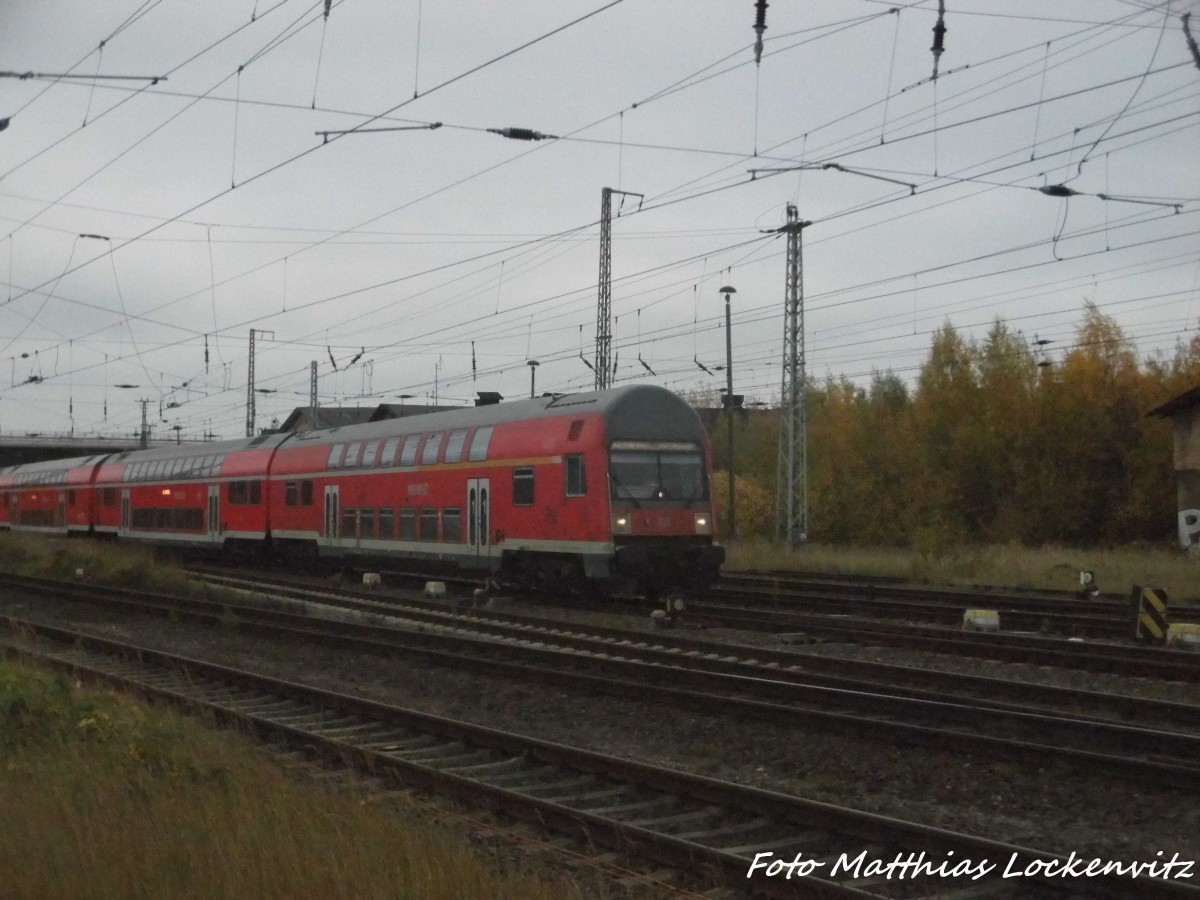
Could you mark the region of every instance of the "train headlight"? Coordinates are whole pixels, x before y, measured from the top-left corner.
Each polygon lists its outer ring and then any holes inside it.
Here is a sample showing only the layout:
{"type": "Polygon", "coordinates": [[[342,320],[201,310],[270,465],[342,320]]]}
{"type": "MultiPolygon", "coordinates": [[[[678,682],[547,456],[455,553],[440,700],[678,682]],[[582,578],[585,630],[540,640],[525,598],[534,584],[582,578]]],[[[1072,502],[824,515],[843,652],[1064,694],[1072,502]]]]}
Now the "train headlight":
{"type": "Polygon", "coordinates": [[[712,525],[711,516],[707,513],[695,513],[695,533],[707,535],[712,533],[712,525]]]}
{"type": "Polygon", "coordinates": [[[630,534],[632,530],[630,517],[628,513],[615,513],[612,519],[612,529],[614,534],[630,534]]]}

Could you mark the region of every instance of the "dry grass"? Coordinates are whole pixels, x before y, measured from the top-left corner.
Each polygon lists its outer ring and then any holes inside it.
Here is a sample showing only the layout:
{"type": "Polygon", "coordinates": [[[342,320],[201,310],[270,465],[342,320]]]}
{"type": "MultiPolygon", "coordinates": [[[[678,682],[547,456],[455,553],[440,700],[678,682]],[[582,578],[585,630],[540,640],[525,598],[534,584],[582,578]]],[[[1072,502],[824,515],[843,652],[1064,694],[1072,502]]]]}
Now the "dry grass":
{"type": "Polygon", "coordinates": [[[0,662],[0,894],[10,900],[144,898],[322,898],[422,898],[505,898],[537,900],[583,895],[564,879],[551,884],[474,854],[448,832],[409,813],[391,813],[365,792],[314,787],[294,780],[234,736],[210,731],[195,722],[146,709],[112,696],[84,693],[59,680],[0,662]]]}
{"type": "Polygon", "coordinates": [[[885,548],[860,548],[807,545],[792,553],[763,540],[728,544],[727,570],[798,571],[844,575],[885,576],[920,582],[1039,589],[1077,590],[1080,570],[1094,571],[1096,583],[1104,593],[1126,594],[1133,584],[1164,587],[1173,599],[1200,598],[1200,560],[1175,552],[1157,549],[1077,550],[1072,548],[1001,546],[966,547],[939,553],[926,553],[885,548]]]}

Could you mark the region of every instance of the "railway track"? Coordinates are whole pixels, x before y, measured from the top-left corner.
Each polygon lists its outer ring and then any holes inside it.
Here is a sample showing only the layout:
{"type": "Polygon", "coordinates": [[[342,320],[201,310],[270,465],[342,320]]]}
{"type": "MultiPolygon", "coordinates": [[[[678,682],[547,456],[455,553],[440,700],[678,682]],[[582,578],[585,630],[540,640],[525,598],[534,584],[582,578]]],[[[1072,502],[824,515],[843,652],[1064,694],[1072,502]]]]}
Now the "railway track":
{"type": "MultiPolygon", "coordinates": [[[[538,681],[728,714],[837,731],[863,737],[1030,760],[1041,766],[1052,760],[1193,790],[1200,770],[1200,733],[1130,725],[1097,716],[1083,717],[990,700],[968,700],[943,693],[915,690],[892,692],[882,684],[815,684],[810,674],[781,660],[759,658],[758,650],[711,643],[699,649],[627,633],[622,639],[553,627],[545,623],[520,626],[452,613],[308,592],[305,600],[354,608],[355,621],[334,621],[314,616],[314,610],[287,611],[247,600],[240,604],[148,595],[118,594],[110,589],[31,580],[23,586],[94,602],[117,603],[254,630],[291,641],[325,641],[383,653],[402,653],[454,668],[471,668],[527,682],[538,681]]],[[[1179,718],[1190,716],[1194,726],[1200,709],[1167,703],[1179,718]]]]}
{"type": "Polygon", "coordinates": [[[1177,881],[1121,879],[1110,875],[1083,879],[1032,876],[1008,880],[997,873],[1066,863],[1052,854],[638,763],[362,699],[66,630],[2,617],[12,636],[1,641],[5,653],[145,697],[168,701],[190,711],[202,711],[264,740],[302,749],[374,777],[438,792],[573,835],[584,834],[591,843],[672,867],[708,884],[771,897],[937,897],[957,900],[984,897],[1077,896],[1082,886],[1091,897],[1200,897],[1200,891],[1177,881]],[[930,868],[965,863],[995,866],[980,880],[948,879],[932,873],[894,879],[853,865],[861,860],[926,860],[930,868]],[[796,878],[771,877],[753,862],[791,861],[798,856],[814,864],[810,874],[796,878]]]}
{"type": "Polygon", "coordinates": [[[909,621],[953,626],[961,624],[964,609],[981,608],[998,611],[1004,629],[1009,630],[1110,638],[1127,638],[1132,628],[1128,601],[1110,597],[1082,599],[1065,593],[1004,591],[938,587],[776,575],[728,573],[704,594],[704,601],[748,609],[909,621]]]}
{"type": "MultiPolygon", "coordinates": [[[[861,588],[869,592],[898,589],[887,578],[865,582],[823,579],[791,581],[782,576],[737,574],[721,576],[724,581],[760,584],[752,602],[737,602],[735,592],[720,587],[689,604],[682,621],[697,626],[763,632],[805,639],[889,647],[1126,676],[1200,682],[1200,655],[1112,640],[1084,641],[1039,633],[1045,617],[1026,610],[1020,614],[1038,619],[1032,632],[977,633],[961,631],[962,611],[967,608],[1003,608],[1004,598],[1018,598],[1026,607],[1035,608],[1037,604],[1093,604],[1061,593],[1043,592],[1028,595],[900,586],[900,590],[940,597],[932,609],[945,624],[935,625],[856,614],[846,600],[837,597],[861,588]],[[821,602],[829,612],[804,611],[804,603],[790,604],[774,600],[776,582],[789,585],[801,584],[831,586],[836,592],[821,602]]],[[[1116,624],[1116,607],[1126,608],[1125,602],[1106,598],[1099,617],[1099,631],[1122,640],[1130,629],[1125,618],[1116,624]]],[[[479,580],[405,571],[387,573],[396,579],[418,581],[433,578],[469,588],[483,585],[479,580]]],[[[642,613],[662,606],[637,598],[614,598],[603,611],[642,613]]],[[[1008,627],[1016,621],[1001,610],[1001,624],[1008,627]]],[[[1188,606],[1194,618],[1200,621],[1200,607],[1188,606]]]]}

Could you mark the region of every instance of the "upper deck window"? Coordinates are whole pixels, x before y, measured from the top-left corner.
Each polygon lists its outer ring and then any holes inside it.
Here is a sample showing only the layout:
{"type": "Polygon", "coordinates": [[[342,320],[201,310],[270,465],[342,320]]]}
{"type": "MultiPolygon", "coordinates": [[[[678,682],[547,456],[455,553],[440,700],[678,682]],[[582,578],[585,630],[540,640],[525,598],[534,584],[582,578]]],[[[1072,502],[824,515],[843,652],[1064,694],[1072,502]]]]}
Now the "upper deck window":
{"type": "Polygon", "coordinates": [[[362,468],[374,466],[380,441],[371,441],[365,444],[361,464],[362,468]]]}
{"type": "Polygon", "coordinates": [[[441,443],[444,436],[444,432],[436,432],[428,435],[423,448],[421,458],[422,465],[431,465],[437,462],[441,443]]]}
{"type": "Polygon", "coordinates": [[[420,441],[420,435],[410,435],[407,438],[401,453],[400,465],[405,466],[410,466],[414,465],[418,448],[420,441]]]}
{"type": "Polygon", "coordinates": [[[342,444],[337,444],[332,447],[328,461],[328,469],[334,469],[342,467],[342,461],[345,454],[346,445],[342,444]]]}
{"type": "Polygon", "coordinates": [[[463,450],[468,432],[468,429],[459,429],[451,432],[448,439],[444,456],[445,463],[456,463],[461,461],[463,450]]]}
{"type": "Polygon", "coordinates": [[[383,446],[382,452],[379,454],[378,465],[383,466],[387,466],[394,465],[396,451],[403,438],[393,437],[387,439],[383,446]]]}
{"type": "Polygon", "coordinates": [[[494,426],[485,426],[477,429],[471,442],[469,451],[468,460],[474,462],[485,461],[488,456],[488,451],[494,428],[494,426]]]}

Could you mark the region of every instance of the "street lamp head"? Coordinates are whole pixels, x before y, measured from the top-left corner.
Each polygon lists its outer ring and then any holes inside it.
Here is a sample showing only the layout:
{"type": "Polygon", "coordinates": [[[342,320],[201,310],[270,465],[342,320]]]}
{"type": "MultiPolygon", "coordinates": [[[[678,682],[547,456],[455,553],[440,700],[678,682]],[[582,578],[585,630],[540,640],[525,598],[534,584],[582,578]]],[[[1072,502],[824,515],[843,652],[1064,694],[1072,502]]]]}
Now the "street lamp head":
{"type": "Polygon", "coordinates": [[[528,360],[526,364],[532,368],[537,367],[541,364],[536,360],[528,360]]]}
{"type": "Polygon", "coordinates": [[[724,294],[727,302],[731,298],[728,296],[737,292],[735,288],[731,286],[724,286],[719,289],[719,293],[724,294]]]}

